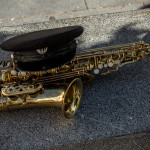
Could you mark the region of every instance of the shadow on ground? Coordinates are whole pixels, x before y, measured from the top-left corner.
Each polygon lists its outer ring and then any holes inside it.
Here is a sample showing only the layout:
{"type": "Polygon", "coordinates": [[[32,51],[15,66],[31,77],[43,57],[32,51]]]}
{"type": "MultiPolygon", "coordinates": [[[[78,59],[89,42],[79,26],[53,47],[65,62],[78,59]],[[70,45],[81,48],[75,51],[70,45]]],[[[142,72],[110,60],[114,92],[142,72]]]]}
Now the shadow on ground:
{"type": "Polygon", "coordinates": [[[112,39],[108,42],[94,45],[91,47],[89,48],[94,48],[105,47],[110,46],[123,44],[136,42],[143,41],[147,43],[150,43],[150,31],[142,29],[140,30],[134,29],[134,26],[137,24],[133,23],[128,23],[130,24],[127,24],[123,27],[115,32],[114,35],[113,39],[112,39]]]}

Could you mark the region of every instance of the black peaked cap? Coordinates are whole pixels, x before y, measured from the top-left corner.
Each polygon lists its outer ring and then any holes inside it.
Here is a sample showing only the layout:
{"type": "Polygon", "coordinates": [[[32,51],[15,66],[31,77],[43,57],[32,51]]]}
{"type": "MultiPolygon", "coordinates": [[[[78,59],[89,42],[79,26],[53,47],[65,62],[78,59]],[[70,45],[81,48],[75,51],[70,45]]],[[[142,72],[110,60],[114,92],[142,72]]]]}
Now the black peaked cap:
{"type": "Polygon", "coordinates": [[[67,43],[77,37],[81,35],[83,31],[83,27],[79,26],[68,26],[70,27],[65,27],[53,29],[44,30],[32,32],[20,35],[12,38],[6,41],[0,45],[0,46],[3,50],[17,52],[23,52],[36,51],[37,49],[41,49],[47,47],[48,47],[48,51],[53,51],[65,43],[67,43]]]}
{"type": "Polygon", "coordinates": [[[28,53],[25,54],[27,55],[23,55],[23,52],[15,52],[14,55],[14,60],[18,60],[14,62],[16,63],[15,64],[16,68],[20,70],[33,72],[34,71],[44,71],[57,67],[59,67],[65,64],[71,60],[72,60],[75,55],[76,51],[77,44],[76,44],[75,40],[72,41],[62,46],[63,47],[54,51],[56,52],[47,52],[44,54],[39,54],[35,51],[28,53]]]}

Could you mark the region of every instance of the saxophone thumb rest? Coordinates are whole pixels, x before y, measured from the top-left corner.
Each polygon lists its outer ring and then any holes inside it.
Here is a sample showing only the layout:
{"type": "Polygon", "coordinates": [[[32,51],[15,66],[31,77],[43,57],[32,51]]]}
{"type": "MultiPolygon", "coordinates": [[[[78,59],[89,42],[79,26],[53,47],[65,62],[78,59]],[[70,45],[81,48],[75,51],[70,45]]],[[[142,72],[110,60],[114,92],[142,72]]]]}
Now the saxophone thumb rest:
{"type": "Polygon", "coordinates": [[[107,75],[114,71],[117,71],[119,67],[127,64],[136,62],[146,57],[150,56],[150,45],[143,42],[132,43],[100,48],[80,51],[76,52],[77,43],[75,39],[82,34],[83,30],[82,26],[72,26],[68,27],[38,31],[24,34],[8,40],[1,44],[0,47],[4,50],[13,52],[12,60],[6,60],[0,62],[1,75],[0,73],[1,92],[0,111],[4,111],[27,108],[38,107],[58,107],[62,109],[62,113],[64,117],[68,119],[74,116],[74,115],[78,109],[81,100],[83,89],[83,82],[92,80],[96,74],[107,75]]]}

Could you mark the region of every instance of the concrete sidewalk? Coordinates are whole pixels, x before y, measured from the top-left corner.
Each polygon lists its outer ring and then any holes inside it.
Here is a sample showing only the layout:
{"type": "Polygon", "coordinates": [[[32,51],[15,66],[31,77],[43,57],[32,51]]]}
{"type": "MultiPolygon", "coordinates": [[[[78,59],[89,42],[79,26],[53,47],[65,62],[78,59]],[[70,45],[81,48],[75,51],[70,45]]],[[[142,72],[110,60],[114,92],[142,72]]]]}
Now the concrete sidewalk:
{"type": "Polygon", "coordinates": [[[124,11],[135,10],[143,8],[150,4],[150,0],[104,0],[106,1],[98,0],[47,0],[1,0],[0,3],[0,26],[10,26],[23,24],[39,22],[46,22],[44,21],[63,19],[69,18],[80,17],[85,16],[102,14],[116,12],[120,12],[124,11]]]}

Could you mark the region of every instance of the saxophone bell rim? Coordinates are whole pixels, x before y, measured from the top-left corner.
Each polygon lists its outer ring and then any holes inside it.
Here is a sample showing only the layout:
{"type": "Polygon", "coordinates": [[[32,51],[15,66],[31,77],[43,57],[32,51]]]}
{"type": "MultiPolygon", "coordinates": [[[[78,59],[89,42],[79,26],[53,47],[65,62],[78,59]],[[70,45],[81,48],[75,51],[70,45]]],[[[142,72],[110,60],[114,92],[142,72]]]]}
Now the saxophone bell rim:
{"type": "Polygon", "coordinates": [[[79,78],[75,78],[69,85],[67,88],[66,93],[65,91],[64,97],[62,103],[63,103],[62,106],[62,110],[63,116],[67,119],[69,119],[73,117],[77,111],[79,107],[80,104],[83,91],[83,84],[81,79],[79,78]],[[70,103],[68,102],[69,100],[70,102],[70,103]]]}

